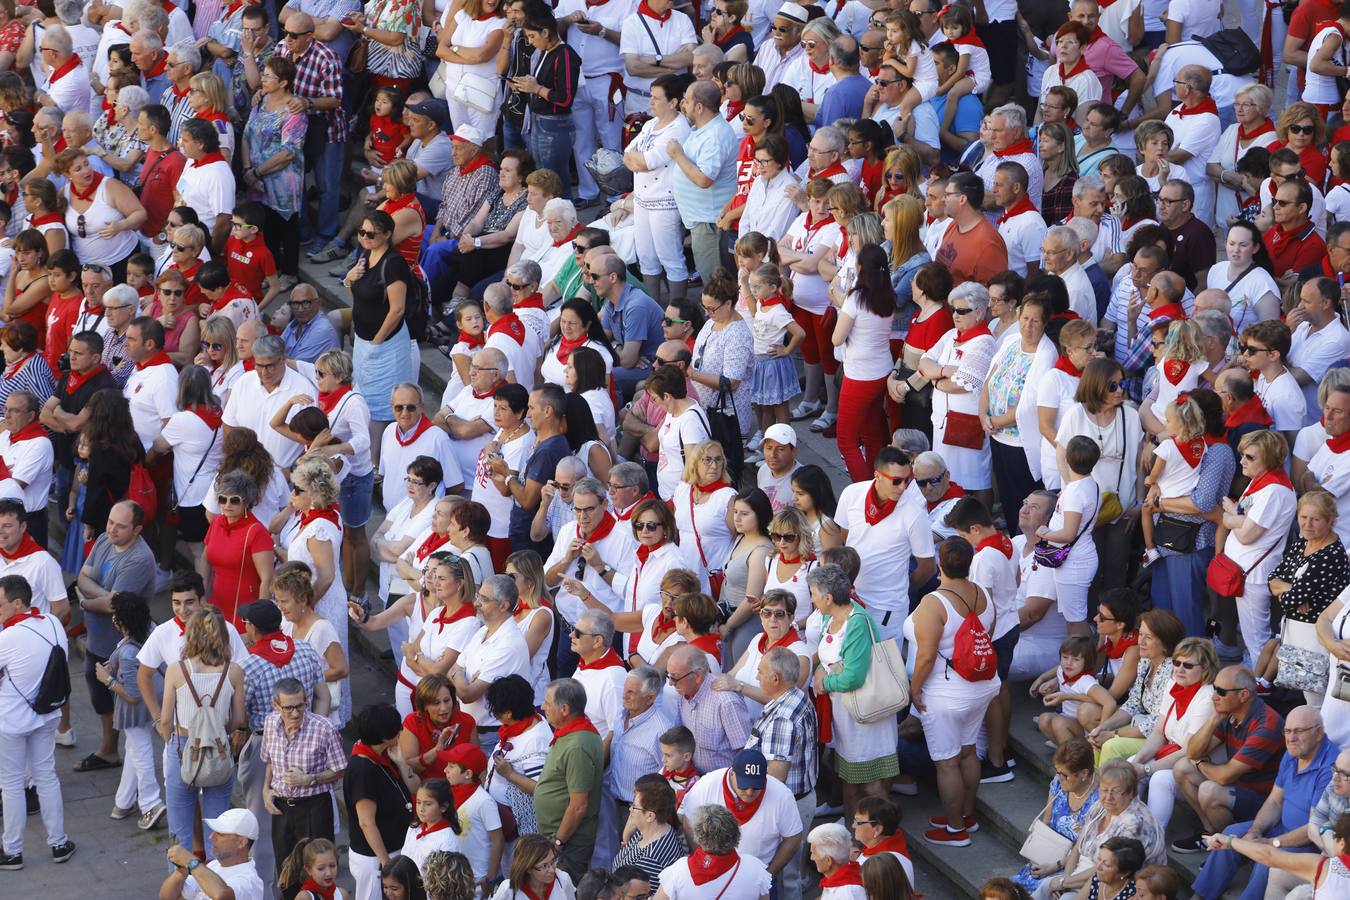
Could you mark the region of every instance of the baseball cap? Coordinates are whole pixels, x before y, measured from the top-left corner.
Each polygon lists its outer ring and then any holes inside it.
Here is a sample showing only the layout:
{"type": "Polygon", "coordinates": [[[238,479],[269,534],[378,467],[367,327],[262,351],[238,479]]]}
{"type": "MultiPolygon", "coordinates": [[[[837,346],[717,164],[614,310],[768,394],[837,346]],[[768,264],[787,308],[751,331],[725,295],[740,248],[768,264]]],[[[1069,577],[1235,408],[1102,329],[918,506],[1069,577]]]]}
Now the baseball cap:
{"type": "Polygon", "coordinates": [[[254,814],[250,810],[239,808],[232,808],[227,810],[219,816],[211,819],[204,819],[203,824],[212,831],[223,834],[235,835],[256,841],[259,835],[259,824],[254,814]]]}
{"type": "Polygon", "coordinates": [[[409,104],[404,108],[409,112],[432,119],[441,131],[447,130],[449,125],[448,116],[448,109],[443,101],[438,101],[433,98],[409,104]]]}
{"type": "Polygon", "coordinates": [[[471,124],[466,123],[460,125],[454,132],[452,136],[452,140],[470,143],[480,147],[484,144],[485,139],[481,132],[471,124]]]}
{"type": "Polygon", "coordinates": [[[765,430],[762,441],[774,441],[780,444],[790,445],[795,447],[798,443],[798,438],[794,429],[790,424],[782,423],[776,423],[765,430]]]}
{"type": "Polygon", "coordinates": [[[746,749],[739,752],[733,759],[732,770],[738,788],[746,790],[762,790],[766,787],[767,779],[767,763],[763,754],[756,750],[746,749]]]}
{"type": "Polygon", "coordinates": [[[282,615],[278,607],[271,600],[261,599],[248,604],[240,611],[240,618],[244,621],[253,625],[263,634],[267,634],[281,630],[282,620],[282,615]]]}
{"type": "Polygon", "coordinates": [[[471,771],[476,775],[481,775],[487,769],[487,758],[483,751],[474,743],[461,743],[453,746],[446,752],[444,758],[447,764],[455,764],[471,771]]]}
{"type": "Polygon", "coordinates": [[[808,21],[809,15],[804,7],[797,3],[793,2],[785,2],[778,10],[774,16],[781,17],[800,24],[804,24],[808,21]]]}

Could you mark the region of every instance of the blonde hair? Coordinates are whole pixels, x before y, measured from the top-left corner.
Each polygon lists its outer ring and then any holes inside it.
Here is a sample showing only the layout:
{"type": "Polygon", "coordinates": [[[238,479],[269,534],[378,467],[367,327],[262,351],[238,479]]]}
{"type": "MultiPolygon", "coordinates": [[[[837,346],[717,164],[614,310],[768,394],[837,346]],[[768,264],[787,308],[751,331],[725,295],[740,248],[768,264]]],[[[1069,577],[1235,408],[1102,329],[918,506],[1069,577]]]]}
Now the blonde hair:
{"type": "Polygon", "coordinates": [[[883,167],[883,172],[898,168],[905,176],[907,188],[906,194],[922,199],[920,192],[920,179],[921,163],[916,152],[910,146],[899,144],[892,147],[887,151],[883,167]]]}
{"type": "Polygon", "coordinates": [[[723,455],[723,478],[726,474],[725,461],[725,451],[723,446],[720,442],[713,440],[708,440],[697,445],[691,453],[686,454],[685,463],[682,476],[682,481],[692,486],[699,483],[698,468],[701,457],[707,452],[714,450],[723,455]]]}
{"type": "Polygon", "coordinates": [[[305,487],[311,494],[319,507],[327,507],[337,502],[339,491],[339,485],[331,467],[325,459],[317,457],[310,457],[300,461],[292,471],[292,480],[301,479],[305,487]]]}
{"type": "Polygon", "coordinates": [[[1306,492],[1298,501],[1297,509],[1300,513],[1305,505],[1314,507],[1313,512],[1330,522],[1335,522],[1338,512],[1335,499],[1331,493],[1321,489],[1306,492]]]}
{"type": "Polygon", "coordinates": [[[804,514],[794,506],[788,506],[774,513],[768,525],[769,530],[789,528],[798,534],[798,549],[802,560],[816,558],[817,550],[811,528],[804,514]]]}
{"type": "Polygon", "coordinates": [[[1239,450],[1243,451],[1252,447],[1268,471],[1283,467],[1288,450],[1285,440],[1279,433],[1265,429],[1251,432],[1242,437],[1239,443],[1239,450]]]}
{"type": "Polygon", "coordinates": [[[228,92],[221,78],[213,72],[198,72],[189,79],[189,88],[199,90],[206,96],[210,109],[223,114],[232,119],[234,118],[234,108],[228,92]]]}
{"type": "Polygon", "coordinates": [[[1201,343],[1202,336],[1198,326],[1192,319],[1170,322],[1163,354],[1165,359],[1183,360],[1189,362],[1198,362],[1206,358],[1201,343]]]}
{"type": "Polygon", "coordinates": [[[230,647],[225,629],[226,625],[223,615],[218,608],[212,606],[199,609],[190,616],[185,626],[185,641],[182,657],[189,660],[196,660],[208,666],[226,665],[230,660],[230,647]]]}
{"type": "Polygon", "coordinates": [[[1174,415],[1181,426],[1180,433],[1174,438],[1178,441],[1190,441],[1202,437],[1205,432],[1205,422],[1204,415],[1199,405],[1194,399],[1184,395],[1168,406],[1164,415],[1174,415]]]}
{"type": "Polygon", "coordinates": [[[224,371],[231,369],[238,360],[236,344],[236,330],[231,320],[225,316],[213,316],[205,321],[201,327],[202,338],[210,342],[217,342],[222,344],[222,358],[221,365],[224,371]]]}
{"type": "Polygon", "coordinates": [[[907,193],[891,200],[882,209],[882,215],[889,223],[892,237],[891,260],[892,266],[899,267],[925,248],[919,236],[919,229],[926,211],[924,203],[919,197],[907,193]]]}
{"type": "Polygon", "coordinates": [[[521,577],[530,584],[535,595],[531,596],[521,590],[519,599],[529,607],[539,607],[547,592],[543,563],[538,553],[532,550],[515,551],[507,557],[503,571],[505,571],[505,566],[514,566],[521,577]]]}

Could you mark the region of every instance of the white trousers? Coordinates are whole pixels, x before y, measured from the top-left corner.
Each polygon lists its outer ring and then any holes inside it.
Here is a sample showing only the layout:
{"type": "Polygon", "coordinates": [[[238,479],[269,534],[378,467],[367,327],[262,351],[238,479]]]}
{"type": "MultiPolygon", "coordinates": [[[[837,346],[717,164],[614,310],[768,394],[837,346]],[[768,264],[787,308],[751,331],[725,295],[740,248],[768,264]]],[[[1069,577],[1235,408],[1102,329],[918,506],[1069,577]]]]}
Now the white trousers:
{"type": "MultiPolygon", "coordinates": [[[[380,873],[381,867],[377,857],[363,855],[349,850],[348,864],[355,882],[355,889],[350,900],[384,900],[380,873]]],[[[401,854],[392,851],[391,858],[396,858],[401,854]]]]}
{"type": "Polygon", "coordinates": [[[572,110],[575,133],[574,156],[578,174],[578,197],[588,199],[598,196],[599,187],[585,165],[595,153],[597,147],[620,149],[625,112],[622,104],[615,108],[612,120],[610,115],[608,94],[611,89],[611,80],[606,74],[587,78],[577,91],[572,110]]]}
{"type": "Polygon", "coordinates": [[[6,854],[22,854],[26,826],[25,773],[30,772],[40,801],[41,815],[49,846],[59,846],[67,841],[64,825],[64,810],[60,783],[55,770],[55,735],[58,719],[54,713],[50,720],[29,731],[19,733],[0,729],[0,794],[3,798],[4,812],[3,849],[6,854]]]}
{"type": "Polygon", "coordinates": [[[684,251],[684,240],[685,230],[678,210],[674,208],[653,210],[645,209],[641,204],[634,202],[634,212],[635,240],[640,269],[644,276],[655,276],[664,273],[669,281],[673,283],[687,280],[688,274],[684,251]]]}
{"type": "Polygon", "coordinates": [[[1267,582],[1263,579],[1255,580],[1249,579],[1245,582],[1244,595],[1236,600],[1240,631],[1244,644],[1244,665],[1252,669],[1260,653],[1272,636],[1270,625],[1270,611],[1271,595],[1267,582]]]}
{"type": "Polygon", "coordinates": [[[1182,795],[1173,773],[1170,768],[1152,773],[1147,785],[1147,805],[1161,826],[1165,830],[1173,814],[1177,798],[1182,795]]]}
{"type": "Polygon", "coordinates": [[[133,803],[137,803],[141,812],[145,813],[161,802],[161,788],[156,773],[153,732],[150,725],[124,729],[125,743],[124,763],[114,801],[115,805],[123,809],[130,809],[133,803]]]}

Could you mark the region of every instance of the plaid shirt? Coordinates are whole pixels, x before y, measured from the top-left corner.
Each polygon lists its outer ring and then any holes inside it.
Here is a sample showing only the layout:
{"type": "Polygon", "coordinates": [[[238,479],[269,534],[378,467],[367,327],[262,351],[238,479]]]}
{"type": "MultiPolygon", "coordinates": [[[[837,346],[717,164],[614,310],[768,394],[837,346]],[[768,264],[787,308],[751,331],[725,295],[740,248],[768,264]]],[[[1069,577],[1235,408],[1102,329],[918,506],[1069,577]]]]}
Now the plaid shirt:
{"type": "Polygon", "coordinates": [[[680,697],[679,703],[681,723],[693,733],[696,743],[694,762],[699,772],[708,772],[730,766],[736,753],[744,747],[750,736],[750,723],[744,700],[740,695],[729,691],[713,691],[711,686],[714,675],[707,673],[699,690],[691,700],[680,697]]]}
{"type": "MultiPolygon", "coordinates": [[[[291,58],[290,47],[283,45],[275,49],[276,55],[292,59],[297,69],[293,93],[299,97],[310,100],[335,96],[341,102],[343,95],[342,64],[331,50],[319,41],[312,41],[308,49],[298,58],[291,58]]],[[[348,138],[348,124],[340,102],[335,110],[310,113],[311,118],[327,121],[329,140],[334,143],[345,143],[348,138]]]]}
{"type": "Polygon", "coordinates": [[[275,685],[281,678],[290,677],[297,679],[305,688],[307,698],[312,702],[314,691],[318,684],[323,681],[324,663],[312,646],[304,641],[294,641],[294,654],[287,663],[279,668],[260,656],[251,654],[241,662],[245,678],[245,703],[249,729],[256,732],[263,730],[265,721],[273,711],[272,702],[275,685]]]}
{"type": "Polygon", "coordinates": [[[795,687],[765,705],[753,727],[745,749],[758,749],[768,761],[786,761],[790,765],[785,785],[798,797],[814,788],[817,775],[817,718],[813,703],[804,691],[795,687]]]}
{"type": "Polygon", "coordinates": [[[339,772],[345,770],[347,763],[340,736],[335,726],[326,718],[307,711],[299,729],[294,737],[288,736],[281,722],[281,712],[274,711],[266,717],[259,758],[272,766],[271,786],[275,794],[283,797],[296,798],[314,796],[333,792],[335,785],[330,783],[313,786],[294,787],[287,785],[283,776],[285,772],[294,770],[305,774],[318,775],[328,771],[339,772]]]}

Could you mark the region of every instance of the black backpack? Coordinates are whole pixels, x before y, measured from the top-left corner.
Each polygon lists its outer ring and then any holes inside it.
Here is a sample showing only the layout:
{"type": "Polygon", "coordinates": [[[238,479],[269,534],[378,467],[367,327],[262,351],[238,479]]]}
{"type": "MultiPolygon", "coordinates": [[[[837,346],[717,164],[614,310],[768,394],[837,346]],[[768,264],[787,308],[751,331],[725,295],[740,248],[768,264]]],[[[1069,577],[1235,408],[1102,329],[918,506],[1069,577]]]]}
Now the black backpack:
{"type": "MultiPolygon", "coordinates": [[[[410,271],[410,276],[405,293],[405,301],[404,322],[408,329],[410,338],[415,342],[421,342],[427,339],[430,315],[428,291],[423,279],[417,277],[416,273],[410,271]]],[[[398,252],[392,246],[381,259],[379,276],[381,289],[387,292],[387,283],[384,270],[390,252],[398,252]]]]}
{"type": "Polygon", "coordinates": [[[1213,74],[1246,75],[1255,74],[1260,69],[1262,62],[1260,52],[1250,36],[1240,28],[1221,29],[1208,37],[1195,36],[1195,40],[1211,52],[1220,62],[1221,70],[1213,74]]]}
{"type": "MultiPolygon", "coordinates": [[[[48,639],[34,628],[27,629],[51,645],[47,663],[36,693],[31,699],[19,691],[32,710],[39,715],[44,715],[58,711],[68,702],[71,692],[71,684],[67,656],[65,650],[56,642],[48,639]]],[[[18,687],[10,674],[11,683],[18,687]]]]}

